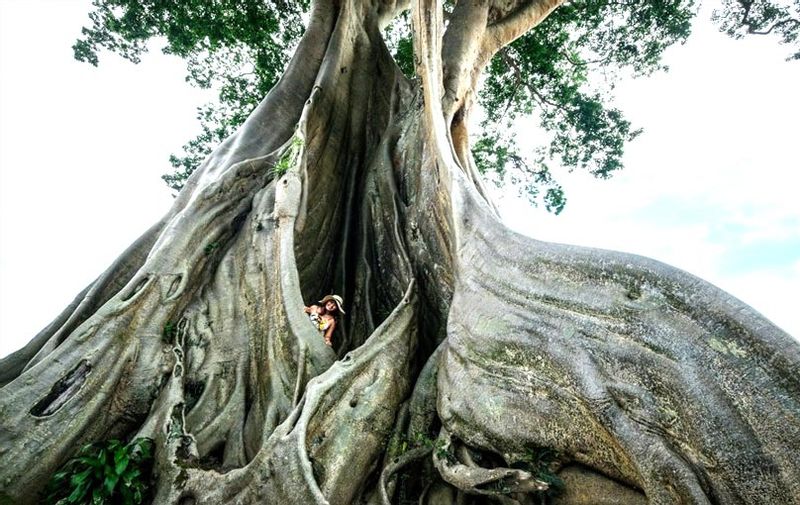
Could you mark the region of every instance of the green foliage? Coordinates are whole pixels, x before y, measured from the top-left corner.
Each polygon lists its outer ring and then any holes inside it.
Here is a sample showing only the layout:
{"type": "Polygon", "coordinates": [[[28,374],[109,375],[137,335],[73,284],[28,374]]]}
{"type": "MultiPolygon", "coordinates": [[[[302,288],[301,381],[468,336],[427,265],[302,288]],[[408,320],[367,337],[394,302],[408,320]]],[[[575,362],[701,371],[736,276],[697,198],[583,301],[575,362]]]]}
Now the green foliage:
{"type": "Polygon", "coordinates": [[[425,447],[431,450],[437,458],[445,460],[452,464],[458,462],[455,456],[451,451],[444,440],[438,438],[434,439],[423,433],[415,432],[411,438],[411,443],[413,448],[425,447]]]}
{"type": "Polygon", "coordinates": [[[550,163],[554,161],[569,169],[582,168],[598,178],[607,178],[621,168],[624,145],[640,134],[612,104],[611,92],[623,68],[635,75],[646,75],[665,68],[660,62],[661,56],[667,47],[688,37],[695,9],[692,1],[648,2],[581,1],[568,3],[555,10],[543,23],[497,53],[489,65],[484,86],[479,94],[479,102],[486,112],[473,152],[479,169],[498,185],[513,184],[535,204],[542,202],[548,211],[559,213],[566,203],[563,190],[551,174],[550,163]],[[517,118],[533,114],[539,117],[539,138],[522,138],[528,154],[521,154],[517,140],[507,133],[517,118]]]}
{"type": "Polygon", "coordinates": [[[434,452],[437,458],[441,460],[445,460],[452,464],[457,462],[455,455],[448,449],[450,448],[445,447],[443,443],[437,443],[434,448],[434,452]]]}
{"type": "Polygon", "coordinates": [[[554,472],[555,466],[559,456],[557,452],[547,448],[537,448],[535,449],[529,449],[522,460],[511,465],[513,468],[522,469],[532,474],[535,478],[548,484],[548,489],[540,493],[549,496],[553,496],[562,492],[564,488],[564,481],[554,472]]]}
{"type": "MultiPolygon", "coordinates": [[[[550,167],[554,162],[569,170],[582,169],[602,179],[622,168],[623,147],[640,133],[613,104],[612,93],[621,71],[639,76],[667,68],[660,61],[666,48],[687,39],[696,10],[694,0],[578,0],[562,4],[544,22],[500,51],[489,64],[478,100],[486,114],[472,144],[478,169],[497,185],[513,185],[534,204],[542,204],[549,212],[560,213],[567,200],[550,167]],[[538,117],[538,132],[518,139],[508,133],[519,118],[530,115],[538,117]]],[[[175,171],[162,177],[176,192],[215,147],[236,130],[276,82],[303,32],[303,17],[310,1],[286,2],[282,0],[189,0],[178,2],[155,0],[94,0],[89,24],[73,47],[77,59],[97,66],[100,50],[108,50],[137,63],[152,38],[166,42],[162,50],[187,60],[187,82],[194,86],[219,90],[219,102],[197,108],[201,133],[183,146],[183,152],[169,157],[175,171]]],[[[786,44],[797,44],[800,27],[800,1],[725,0],[713,16],[721,30],[736,38],[749,34],[773,34],[786,44]]],[[[401,71],[410,78],[416,74],[408,11],[403,13],[385,29],[384,38],[401,71]]],[[[451,14],[454,2],[444,1],[445,9],[451,14]]],[[[789,58],[800,59],[800,51],[789,58]]]]}
{"type": "Polygon", "coordinates": [[[407,440],[403,437],[393,437],[390,441],[389,447],[387,449],[387,453],[393,457],[399,456],[406,453],[409,449],[409,445],[407,440]]]}
{"type": "Polygon", "coordinates": [[[416,432],[412,434],[410,442],[411,442],[413,448],[426,447],[431,449],[435,446],[436,439],[432,438],[426,434],[420,432],[416,432]]]}
{"type": "Polygon", "coordinates": [[[206,255],[210,255],[221,245],[217,242],[211,242],[204,247],[204,251],[206,255]]]}
{"type": "Polygon", "coordinates": [[[178,328],[176,323],[170,322],[166,322],[163,328],[162,335],[164,341],[168,343],[174,343],[177,335],[178,328]]]}
{"type": "Polygon", "coordinates": [[[143,503],[147,496],[150,485],[153,460],[151,439],[139,438],[127,445],[115,440],[86,445],[53,476],[47,487],[46,497],[41,503],[63,505],[74,504],[89,505],[113,503],[123,505],[137,505],[143,503]]]}
{"type": "Polygon", "coordinates": [[[410,18],[410,13],[405,11],[389,24],[384,31],[384,39],[389,50],[398,66],[404,75],[409,79],[415,77],[415,67],[410,18]]]}
{"type": "Polygon", "coordinates": [[[566,199],[562,187],[554,180],[544,159],[540,159],[538,164],[532,165],[527,162],[519,151],[515,136],[509,128],[504,131],[487,125],[482,134],[473,144],[472,149],[475,160],[479,170],[483,175],[498,186],[510,184],[518,189],[520,195],[526,196],[533,205],[538,205],[540,200],[544,205],[546,210],[557,215],[561,212],[566,204],[566,199]],[[544,189],[544,195],[540,194],[544,189]]]}
{"type": "Polygon", "coordinates": [[[302,139],[300,137],[294,136],[289,146],[273,167],[273,174],[277,177],[283,176],[297,161],[301,150],[304,144],[302,139]]]}
{"type": "Polygon", "coordinates": [[[153,38],[166,42],[161,51],[186,59],[187,65],[186,82],[201,88],[212,88],[219,91],[219,102],[197,108],[202,133],[182,147],[184,153],[170,156],[170,162],[175,169],[175,173],[162,176],[166,183],[178,192],[186,180],[212,150],[241,125],[253,109],[277,81],[303,31],[302,15],[308,8],[308,0],[289,2],[281,0],[184,0],[180,2],[166,2],[159,0],[92,0],[93,10],[89,15],[91,25],[82,29],[82,36],[73,46],[75,58],[96,66],[99,62],[99,51],[109,50],[137,64],[147,49],[148,42],[153,38]]]}
{"type": "Polygon", "coordinates": [[[781,3],[759,0],[722,0],[722,7],[714,11],[712,19],[717,23],[721,31],[734,38],[739,39],[747,35],[767,35],[776,36],[782,44],[794,46],[793,53],[788,56],[786,60],[800,60],[800,5],[800,1],[796,0],[791,4],[787,1],[781,3]]]}

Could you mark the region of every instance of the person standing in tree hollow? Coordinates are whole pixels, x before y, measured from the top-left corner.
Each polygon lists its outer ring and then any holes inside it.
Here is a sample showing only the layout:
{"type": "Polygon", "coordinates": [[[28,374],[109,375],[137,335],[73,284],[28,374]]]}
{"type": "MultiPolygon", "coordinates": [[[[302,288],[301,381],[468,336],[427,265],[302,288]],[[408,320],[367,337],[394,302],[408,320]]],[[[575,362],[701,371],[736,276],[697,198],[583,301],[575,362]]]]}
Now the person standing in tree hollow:
{"type": "Polygon", "coordinates": [[[339,315],[344,315],[343,307],[343,297],[334,294],[326,296],[316,304],[304,307],[304,311],[320,333],[323,333],[323,337],[327,345],[332,347],[332,336],[335,329],[339,315]]]}

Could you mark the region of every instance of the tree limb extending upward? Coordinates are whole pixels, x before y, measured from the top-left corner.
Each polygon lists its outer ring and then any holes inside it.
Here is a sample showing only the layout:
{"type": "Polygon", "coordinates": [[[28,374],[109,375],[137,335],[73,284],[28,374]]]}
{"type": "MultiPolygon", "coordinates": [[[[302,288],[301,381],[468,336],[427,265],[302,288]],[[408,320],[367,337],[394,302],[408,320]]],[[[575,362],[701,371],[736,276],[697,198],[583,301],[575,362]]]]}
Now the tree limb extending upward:
{"type": "Polygon", "coordinates": [[[555,9],[565,1],[563,0],[530,0],[521,2],[507,15],[488,27],[486,36],[484,40],[482,53],[487,59],[503,47],[509,44],[540,23],[555,9]]]}

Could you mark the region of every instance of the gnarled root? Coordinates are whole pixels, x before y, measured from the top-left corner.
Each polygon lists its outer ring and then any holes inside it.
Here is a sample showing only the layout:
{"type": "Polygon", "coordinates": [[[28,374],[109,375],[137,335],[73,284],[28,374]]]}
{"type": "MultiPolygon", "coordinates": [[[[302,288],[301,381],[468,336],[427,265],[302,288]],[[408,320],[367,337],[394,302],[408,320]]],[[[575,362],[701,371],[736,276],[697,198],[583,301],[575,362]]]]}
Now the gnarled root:
{"type": "Polygon", "coordinates": [[[450,433],[443,426],[436,441],[433,453],[434,465],[444,480],[455,487],[469,494],[483,495],[499,497],[506,495],[524,494],[548,490],[549,485],[525,470],[500,467],[484,468],[477,465],[463,446],[454,447],[454,442],[450,433]]]}

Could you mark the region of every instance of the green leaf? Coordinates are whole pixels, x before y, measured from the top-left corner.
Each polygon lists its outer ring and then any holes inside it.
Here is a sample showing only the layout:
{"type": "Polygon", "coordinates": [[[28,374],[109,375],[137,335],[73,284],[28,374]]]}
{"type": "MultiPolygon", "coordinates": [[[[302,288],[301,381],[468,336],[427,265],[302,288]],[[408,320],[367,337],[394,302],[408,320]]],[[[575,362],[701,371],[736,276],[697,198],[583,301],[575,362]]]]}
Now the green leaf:
{"type": "Polygon", "coordinates": [[[109,475],[105,477],[104,486],[106,491],[109,496],[113,494],[114,490],[119,479],[119,475],[109,475]]]}
{"type": "Polygon", "coordinates": [[[141,458],[148,459],[152,457],[152,449],[153,443],[151,439],[141,438],[136,441],[137,445],[141,452],[141,458]]]}
{"type": "Polygon", "coordinates": [[[124,485],[119,488],[119,493],[122,498],[124,504],[125,503],[131,503],[133,499],[133,493],[128,486],[124,485]]]}
{"type": "Polygon", "coordinates": [[[148,439],[138,439],[130,444],[126,445],[116,439],[84,446],[77,452],[76,456],[63,465],[53,476],[47,486],[47,503],[67,504],[122,503],[126,504],[141,503],[150,482],[150,474],[152,467],[152,441],[148,439]],[[136,491],[140,498],[136,502],[136,491]]]}
{"type": "Polygon", "coordinates": [[[74,489],[67,499],[68,503],[79,503],[83,498],[86,494],[88,488],[85,484],[85,482],[82,482],[74,488],[74,489]]]}
{"type": "Polygon", "coordinates": [[[98,487],[93,489],[92,496],[92,502],[91,500],[92,505],[102,505],[104,502],[103,491],[102,487],[98,487]]]}
{"type": "Polygon", "coordinates": [[[124,472],[128,465],[130,460],[129,459],[128,454],[124,453],[118,458],[115,457],[115,474],[120,475],[124,472]]]}
{"type": "Polygon", "coordinates": [[[66,480],[69,475],[72,475],[69,472],[65,471],[60,471],[53,475],[52,480],[52,481],[56,482],[60,482],[66,480]]]}
{"type": "Polygon", "coordinates": [[[87,469],[77,474],[75,474],[71,477],[70,481],[72,485],[77,485],[82,483],[86,481],[91,473],[91,469],[87,469]]]}

